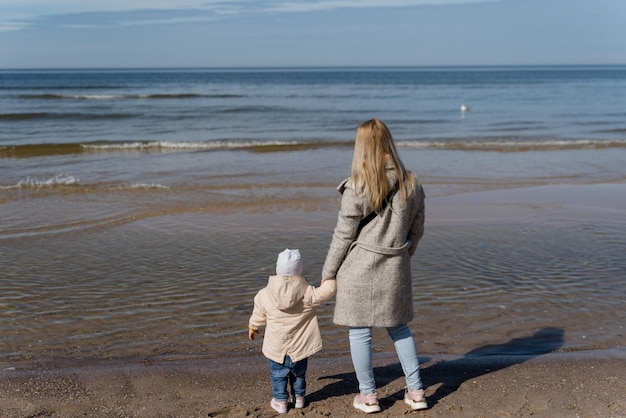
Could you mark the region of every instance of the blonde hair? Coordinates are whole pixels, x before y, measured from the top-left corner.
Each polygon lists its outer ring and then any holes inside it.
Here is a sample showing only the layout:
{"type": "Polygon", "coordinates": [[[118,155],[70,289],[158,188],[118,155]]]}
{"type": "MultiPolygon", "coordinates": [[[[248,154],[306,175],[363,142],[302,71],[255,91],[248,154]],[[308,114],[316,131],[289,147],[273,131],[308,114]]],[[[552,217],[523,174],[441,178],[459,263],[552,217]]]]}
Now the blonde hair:
{"type": "Polygon", "coordinates": [[[404,201],[414,192],[417,182],[416,176],[412,173],[407,171],[398,156],[390,130],[383,122],[377,119],[371,119],[360,124],[356,131],[354,154],[352,164],[351,177],[356,191],[363,194],[376,212],[380,211],[389,191],[386,174],[388,159],[390,160],[397,175],[399,186],[399,191],[404,201]]]}

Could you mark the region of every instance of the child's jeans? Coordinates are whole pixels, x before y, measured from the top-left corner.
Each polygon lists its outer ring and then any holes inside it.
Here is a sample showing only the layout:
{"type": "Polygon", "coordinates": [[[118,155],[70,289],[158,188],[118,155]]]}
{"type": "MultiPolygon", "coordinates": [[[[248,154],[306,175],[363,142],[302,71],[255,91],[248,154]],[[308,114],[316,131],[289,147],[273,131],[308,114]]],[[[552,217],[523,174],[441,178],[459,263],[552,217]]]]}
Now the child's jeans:
{"type": "Polygon", "coordinates": [[[272,360],[269,360],[270,373],[273,386],[272,391],[273,397],[278,401],[283,401],[288,400],[289,396],[287,389],[288,382],[290,383],[292,396],[304,397],[306,389],[306,383],[305,376],[308,364],[308,358],[293,363],[289,356],[285,356],[283,365],[272,360]]]}

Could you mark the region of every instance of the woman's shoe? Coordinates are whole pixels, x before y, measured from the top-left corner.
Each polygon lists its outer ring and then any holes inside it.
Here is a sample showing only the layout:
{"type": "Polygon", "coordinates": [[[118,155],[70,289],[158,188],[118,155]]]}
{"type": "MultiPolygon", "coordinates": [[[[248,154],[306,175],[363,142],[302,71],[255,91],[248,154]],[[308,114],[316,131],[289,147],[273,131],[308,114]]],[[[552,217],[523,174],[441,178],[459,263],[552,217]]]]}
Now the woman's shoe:
{"type": "Polygon", "coordinates": [[[358,409],[366,413],[371,413],[380,412],[381,410],[380,406],[377,399],[377,395],[376,392],[365,395],[361,393],[356,395],[353,402],[353,406],[358,409]]]}
{"type": "Polygon", "coordinates": [[[298,409],[304,408],[305,402],[305,398],[302,396],[296,396],[294,400],[294,407],[298,409]]]}
{"type": "Polygon", "coordinates": [[[405,392],[404,400],[406,404],[410,406],[412,410],[421,410],[428,409],[428,405],[426,401],[425,394],[423,389],[409,390],[408,391],[408,387],[405,392]]]}

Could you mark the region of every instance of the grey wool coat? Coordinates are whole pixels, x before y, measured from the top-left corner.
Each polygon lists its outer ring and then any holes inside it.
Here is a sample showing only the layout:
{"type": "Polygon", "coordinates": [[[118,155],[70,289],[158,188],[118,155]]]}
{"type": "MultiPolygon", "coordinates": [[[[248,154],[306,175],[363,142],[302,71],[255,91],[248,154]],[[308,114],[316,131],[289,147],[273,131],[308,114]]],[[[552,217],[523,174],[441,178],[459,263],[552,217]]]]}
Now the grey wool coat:
{"type": "MultiPolygon", "coordinates": [[[[364,227],[356,237],[359,224],[373,210],[364,196],[357,194],[349,177],[336,188],[342,194],[341,205],[336,226],[322,272],[323,278],[337,278],[337,290],[334,317],[334,324],[356,327],[388,327],[400,325],[411,321],[414,315],[412,299],[412,279],[410,258],[414,253],[423,234],[425,214],[423,189],[418,181],[415,192],[404,202],[400,192],[396,193],[387,207],[364,227]]],[[[390,190],[397,183],[397,177],[393,169],[387,169],[387,179],[390,190]]]]}

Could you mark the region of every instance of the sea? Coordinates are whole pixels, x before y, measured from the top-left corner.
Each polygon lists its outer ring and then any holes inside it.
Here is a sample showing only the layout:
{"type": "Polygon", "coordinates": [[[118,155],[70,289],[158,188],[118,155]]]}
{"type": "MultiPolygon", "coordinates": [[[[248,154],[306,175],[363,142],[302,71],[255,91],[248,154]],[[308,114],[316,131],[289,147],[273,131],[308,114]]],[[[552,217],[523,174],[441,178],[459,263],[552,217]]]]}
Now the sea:
{"type": "MultiPolygon", "coordinates": [[[[404,164],[418,175],[426,191],[426,232],[413,259],[413,285],[416,319],[410,323],[421,353],[457,355],[507,353],[534,355],[554,351],[591,351],[623,348],[626,317],[626,218],[623,192],[626,181],[626,66],[503,67],[87,69],[0,70],[0,369],[9,370],[27,363],[186,360],[240,356],[260,356],[260,342],[247,340],[247,324],[254,296],[272,274],[277,254],[285,248],[301,248],[308,280],[317,286],[340,204],[336,184],[349,176],[355,128],[364,120],[377,117],[389,125],[404,164]],[[479,203],[491,201],[488,217],[479,203]]],[[[325,346],[322,357],[347,354],[347,329],[332,324],[333,300],[318,309],[325,346]]],[[[374,340],[377,352],[394,351],[383,333],[374,340]]]]}

